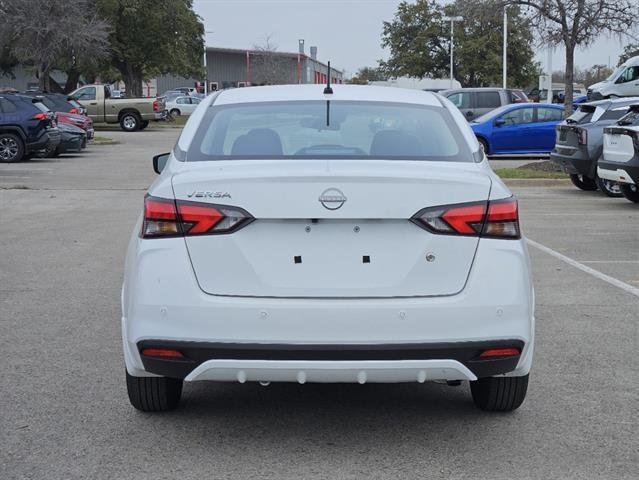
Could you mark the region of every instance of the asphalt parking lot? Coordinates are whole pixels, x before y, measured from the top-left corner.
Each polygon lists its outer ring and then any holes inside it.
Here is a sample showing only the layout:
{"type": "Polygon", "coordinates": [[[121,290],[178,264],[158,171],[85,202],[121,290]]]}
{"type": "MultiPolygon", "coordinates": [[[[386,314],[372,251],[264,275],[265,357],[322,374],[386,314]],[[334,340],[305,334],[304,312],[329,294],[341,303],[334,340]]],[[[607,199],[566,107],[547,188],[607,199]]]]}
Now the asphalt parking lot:
{"type": "Polygon", "coordinates": [[[466,384],[456,388],[438,384],[376,385],[270,385],[208,384],[186,385],[182,407],[168,414],[145,415],[131,408],[126,395],[120,335],[120,289],[126,243],[141,208],[145,189],[153,179],[151,155],[170,150],[179,131],[164,129],[134,133],[108,132],[120,145],[91,147],[88,153],[0,166],[0,342],[4,367],[0,384],[0,479],[255,478],[518,478],[529,479],[560,478],[635,478],[639,457],[637,406],[639,402],[639,208],[624,199],[609,199],[596,192],[582,192],[567,184],[511,187],[520,198],[524,233],[535,242],[530,249],[535,277],[537,332],[535,362],[525,405],[512,414],[486,414],[474,408],[466,384]]]}

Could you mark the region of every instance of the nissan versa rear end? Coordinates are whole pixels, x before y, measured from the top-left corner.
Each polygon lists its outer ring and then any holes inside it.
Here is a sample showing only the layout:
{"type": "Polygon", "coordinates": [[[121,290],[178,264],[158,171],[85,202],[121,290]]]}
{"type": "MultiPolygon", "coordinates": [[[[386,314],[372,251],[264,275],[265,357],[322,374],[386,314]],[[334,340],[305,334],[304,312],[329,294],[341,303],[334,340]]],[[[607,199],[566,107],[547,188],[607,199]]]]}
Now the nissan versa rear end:
{"type": "Polygon", "coordinates": [[[527,250],[520,231],[517,201],[491,169],[466,120],[448,100],[429,92],[376,87],[307,85],[260,87],[222,91],[205,99],[191,116],[172,152],[153,159],[158,176],[145,197],[144,208],[129,244],[122,298],[122,330],[128,392],[133,406],[144,411],[164,411],[178,405],[184,381],[385,383],[442,381],[454,384],[469,380],[473,400],[481,409],[507,411],[519,407],[525,396],[532,362],[534,329],[533,294],[527,250]]]}

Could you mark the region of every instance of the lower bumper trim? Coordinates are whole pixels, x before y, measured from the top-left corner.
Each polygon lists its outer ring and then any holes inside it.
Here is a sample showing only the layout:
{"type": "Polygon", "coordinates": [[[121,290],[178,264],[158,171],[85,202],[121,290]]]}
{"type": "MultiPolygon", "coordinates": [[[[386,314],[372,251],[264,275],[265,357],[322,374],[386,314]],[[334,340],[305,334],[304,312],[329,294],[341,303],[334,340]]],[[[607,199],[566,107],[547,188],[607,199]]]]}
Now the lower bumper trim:
{"type": "Polygon", "coordinates": [[[263,381],[299,381],[298,375],[303,371],[308,381],[329,382],[359,381],[357,375],[362,371],[366,372],[367,381],[418,381],[424,374],[426,379],[465,380],[493,376],[514,371],[521,356],[489,358],[479,358],[482,352],[489,349],[514,347],[523,352],[524,342],[520,340],[504,340],[415,344],[344,344],[340,345],[294,344],[257,344],[215,343],[144,340],[137,344],[139,353],[146,349],[174,349],[182,353],[183,358],[169,358],[151,357],[140,354],[145,370],[150,373],[195,381],[204,379],[226,381],[256,380],[263,381]],[[395,377],[402,380],[387,380],[395,377]]]}

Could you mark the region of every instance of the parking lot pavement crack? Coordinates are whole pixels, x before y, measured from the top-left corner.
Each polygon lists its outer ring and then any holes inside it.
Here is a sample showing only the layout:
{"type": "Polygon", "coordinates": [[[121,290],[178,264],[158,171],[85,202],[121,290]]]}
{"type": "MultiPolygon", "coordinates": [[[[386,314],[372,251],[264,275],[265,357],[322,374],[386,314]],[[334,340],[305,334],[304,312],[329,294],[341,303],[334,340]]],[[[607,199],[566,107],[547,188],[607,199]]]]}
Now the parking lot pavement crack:
{"type": "Polygon", "coordinates": [[[550,248],[530,239],[526,239],[529,245],[570,265],[588,274],[637,297],[639,297],[639,288],[634,287],[624,282],[585,265],[550,248]]]}

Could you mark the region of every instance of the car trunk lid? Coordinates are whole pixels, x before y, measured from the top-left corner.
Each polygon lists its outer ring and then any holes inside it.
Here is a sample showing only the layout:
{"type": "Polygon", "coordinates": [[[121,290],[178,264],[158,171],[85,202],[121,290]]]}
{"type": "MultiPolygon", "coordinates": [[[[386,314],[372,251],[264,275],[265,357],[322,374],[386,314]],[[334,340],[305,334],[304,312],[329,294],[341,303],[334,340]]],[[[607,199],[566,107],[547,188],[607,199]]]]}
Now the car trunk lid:
{"type": "Polygon", "coordinates": [[[249,212],[257,220],[232,234],[187,236],[185,241],[199,286],[207,293],[217,295],[264,297],[388,297],[452,295],[462,290],[471,268],[478,242],[478,237],[436,235],[410,222],[410,218],[425,207],[488,200],[491,184],[490,177],[474,164],[436,162],[301,160],[190,162],[188,171],[176,173],[172,179],[176,199],[239,207],[249,212]]]}

